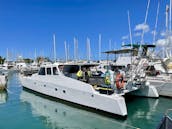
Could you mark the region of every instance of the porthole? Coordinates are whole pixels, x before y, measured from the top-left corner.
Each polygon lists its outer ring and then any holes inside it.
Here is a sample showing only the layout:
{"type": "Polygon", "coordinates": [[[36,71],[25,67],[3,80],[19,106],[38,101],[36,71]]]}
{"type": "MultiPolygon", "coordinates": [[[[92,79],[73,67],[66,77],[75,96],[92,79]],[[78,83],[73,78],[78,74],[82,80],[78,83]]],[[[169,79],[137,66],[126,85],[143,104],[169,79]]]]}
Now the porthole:
{"type": "Polygon", "coordinates": [[[63,89],[63,93],[66,93],[65,89],[64,91],[63,89]]]}
{"type": "Polygon", "coordinates": [[[91,95],[91,97],[94,97],[94,95],[91,95]]]}
{"type": "Polygon", "coordinates": [[[55,92],[56,91],[59,89],[55,88],[55,92]]]}
{"type": "Polygon", "coordinates": [[[46,87],[46,85],[43,86],[46,87]]]}

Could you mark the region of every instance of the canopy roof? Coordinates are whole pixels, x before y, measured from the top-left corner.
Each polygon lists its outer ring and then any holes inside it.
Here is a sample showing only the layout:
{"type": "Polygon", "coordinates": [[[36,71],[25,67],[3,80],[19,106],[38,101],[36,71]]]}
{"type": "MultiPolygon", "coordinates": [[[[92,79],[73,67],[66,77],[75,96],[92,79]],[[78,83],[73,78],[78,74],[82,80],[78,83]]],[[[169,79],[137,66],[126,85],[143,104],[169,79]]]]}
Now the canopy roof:
{"type": "Polygon", "coordinates": [[[118,50],[106,51],[102,53],[111,54],[124,54],[128,53],[137,52],[137,50],[128,48],[129,49],[124,49],[118,50]]]}
{"type": "MultiPolygon", "coordinates": [[[[156,46],[157,45],[149,44],[145,44],[141,45],[141,47],[146,48],[155,48],[156,46]]],[[[134,48],[139,48],[140,46],[140,44],[134,44],[130,45],[132,44],[127,44],[122,46],[132,46],[134,48]]]]}

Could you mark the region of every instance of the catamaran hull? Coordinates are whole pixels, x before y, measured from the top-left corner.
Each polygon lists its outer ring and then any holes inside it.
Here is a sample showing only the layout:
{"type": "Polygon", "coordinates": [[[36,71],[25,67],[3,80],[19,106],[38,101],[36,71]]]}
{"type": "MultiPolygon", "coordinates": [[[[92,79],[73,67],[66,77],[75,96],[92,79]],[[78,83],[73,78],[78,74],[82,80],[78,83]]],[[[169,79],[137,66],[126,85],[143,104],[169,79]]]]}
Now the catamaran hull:
{"type": "MultiPolygon", "coordinates": [[[[95,91],[96,92],[86,92],[70,88],[63,86],[63,84],[48,83],[46,82],[36,80],[36,81],[30,78],[26,77],[21,77],[21,82],[23,86],[24,87],[37,92],[53,97],[78,104],[96,109],[98,109],[106,112],[123,116],[127,116],[127,112],[126,105],[124,97],[121,96],[116,94],[111,95],[107,95],[101,94],[95,91]]],[[[72,81],[71,80],[71,85],[73,85],[72,81]]],[[[83,84],[83,83],[84,82],[80,83],[83,84]]],[[[77,81],[76,79],[75,81],[77,81]]]]}
{"type": "Polygon", "coordinates": [[[160,96],[168,97],[172,97],[172,82],[171,81],[167,81],[153,80],[149,80],[150,84],[156,87],[157,90],[160,96]]]}
{"type": "Polygon", "coordinates": [[[152,85],[146,86],[148,85],[144,86],[137,90],[130,93],[131,94],[133,95],[145,97],[158,98],[159,96],[157,89],[153,86],[152,85]]]}

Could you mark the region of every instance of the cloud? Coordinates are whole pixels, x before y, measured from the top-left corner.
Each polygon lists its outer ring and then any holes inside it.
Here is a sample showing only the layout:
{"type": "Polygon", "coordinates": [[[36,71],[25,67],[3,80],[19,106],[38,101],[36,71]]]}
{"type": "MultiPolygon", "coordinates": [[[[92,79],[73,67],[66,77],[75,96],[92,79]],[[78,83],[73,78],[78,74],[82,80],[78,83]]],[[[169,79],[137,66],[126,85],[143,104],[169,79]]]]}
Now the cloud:
{"type": "Polygon", "coordinates": [[[148,32],[149,30],[149,25],[143,23],[141,24],[136,25],[134,30],[137,31],[143,31],[144,29],[144,32],[148,32]]]}
{"type": "Polygon", "coordinates": [[[156,41],[156,45],[162,47],[166,46],[167,47],[172,47],[172,36],[168,36],[170,37],[160,39],[156,41]]]}
{"type": "Polygon", "coordinates": [[[138,37],[142,35],[142,33],[140,32],[136,32],[134,35],[134,37],[138,37]]]}
{"type": "Polygon", "coordinates": [[[162,36],[166,36],[166,32],[163,31],[163,33],[162,31],[160,35],[162,36]]]}
{"type": "Polygon", "coordinates": [[[160,39],[156,41],[156,45],[159,46],[164,46],[168,43],[166,43],[166,39],[160,39]]]}
{"type": "Polygon", "coordinates": [[[122,39],[123,40],[127,40],[129,37],[127,34],[126,36],[122,36],[121,40],[122,39]]]}

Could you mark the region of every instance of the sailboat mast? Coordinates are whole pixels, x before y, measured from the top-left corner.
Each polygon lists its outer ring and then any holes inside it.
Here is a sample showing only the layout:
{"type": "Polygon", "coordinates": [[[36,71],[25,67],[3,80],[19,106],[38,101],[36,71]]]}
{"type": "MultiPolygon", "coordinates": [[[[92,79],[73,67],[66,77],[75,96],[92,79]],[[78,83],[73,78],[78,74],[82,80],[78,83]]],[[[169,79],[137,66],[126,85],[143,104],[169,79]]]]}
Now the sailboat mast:
{"type": "Polygon", "coordinates": [[[156,16],[155,27],[153,35],[153,44],[155,44],[156,36],[156,32],[158,21],[159,9],[160,5],[160,1],[158,1],[157,13],[156,16]]]}
{"type": "Polygon", "coordinates": [[[165,24],[166,28],[166,36],[168,32],[168,19],[169,7],[170,6],[166,5],[166,14],[165,12],[166,16],[166,26],[165,24]]]}
{"type": "Polygon", "coordinates": [[[74,61],[76,61],[76,51],[77,47],[75,46],[77,46],[77,42],[75,36],[74,39],[74,61]]]}
{"type": "MultiPolygon", "coordinates": [[[[146,12],[144,24],[145,26],[147,22],[148,11],[149,11],[150,0],[148,0],[148,2],[146,12]]],[[[140,47],[142,43],[143,45],[144,41],[144,35],[145,31],[144,28],[142,34],[141,38],[141,42],[140,47]]]]}
{"type": "Polygon", "coordinates": [[[8,47],[7,49],[7,53],[6,53],[7,55],[6,59],[7,57],[6,61],[9,61],[9,56],[8,47]]]}
{"type": "Polygon", "coordinates": [[[67,56],[68,60],[70,59],[69,54],[70,56],[69,52],[70,54],[69,47],[70,47],[68,43],[68,50],[67,48],[68,58],[67,56]]]}
{"type": "Polygon", "coordinates": [[[68,59],[67,47],[67,43],[68,42],[64,41],[65,53],[65,59],[66,63],[68,59]]]}
{"type": "Polygon", "coordinates": [[[99,61],[101,61],[101,34],[99,34],[99,61]]]}
{"type": "Polygon", "coordinates": [[[91,55],[90,44],[90,40],[91,39],[87,38],[87,61],[90,61],[91,59],[91,55]]]}
{"type": "Polygon", "coordinates": [[[172,27],[171,29],[172,25],[171,23],[172,21],[172,0],[170,0],[170,4],[169,17],[169,31],[171,35],[171,31],[172,27]]]}
{"type": "Polygon", "coordinates": [[[54,54],[54,62],[56,62],[56,43],[55,38],[55,34],[53,34],[53,42],[54,54]]]}
{"type": "Polygon", "coordinates": [[[110,38],[109,43],[109,50],[113,49],[112,48],[112,40],[110,38]]]}
{"type": "Polygon", "coordinates": [[[128,13],[128,25],[129,29],[130,41],[131,49],[133,45],[131,44],[133,43],[132,40],[132,34],[131,30],[130,17],[129,10],[128,13]]]}
{"type": "Polygon", "coordinates": [[[36,56],[37,58],[36,52],[36,48],[35,51],[34,56],[36,62],[36,56]]]}

